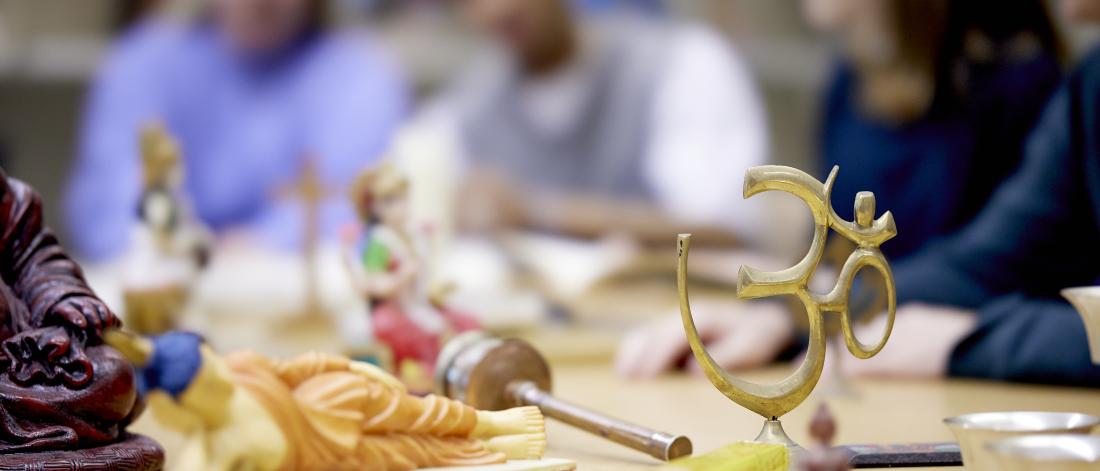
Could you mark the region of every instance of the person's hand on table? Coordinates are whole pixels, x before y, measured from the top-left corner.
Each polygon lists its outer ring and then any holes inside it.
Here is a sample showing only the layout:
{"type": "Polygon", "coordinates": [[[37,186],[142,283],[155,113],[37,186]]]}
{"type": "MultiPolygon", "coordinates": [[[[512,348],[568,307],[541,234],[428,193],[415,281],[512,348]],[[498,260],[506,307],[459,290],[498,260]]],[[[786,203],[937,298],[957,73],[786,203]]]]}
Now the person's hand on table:
{"type": "MultiPolygon", "coordinates": [[[[794,322],[780,303],[765,301],[753,302],[735,301],[719,302],[698,302],[692,310],[696,325],[711,355],[719,365],[727,369],[744,369],[763,365],[772,361],[794,338],[794,322]]],[[[653,321],[630,332],[621,343],[615,364],[618,374],[630,378],[651,378],[675,368],[684,357],[691,354],[680,316],[676,314],[653,321]]],[[[693,361],[688,361],[688,370],[701,374],[701,368],[693,361]]]]}
{"type": "MultiPolygon", "coordinates": [[[[934,378],[946,376],[950,356],[955,346],[972,331],[977,321],[974,312],[954,307],[929,305],[917,303],[909,303],[898,307],[892,334],[885,346],[877,355],[869,359],[861,360],[845,354],[838,356],[843,373],[848,376],[872,376],[934,378]]],[[[880,315],[866,325],[856,325],[854,332],[862,342],[869,343],[881,338],[886,320],[886,315],[880,315]]]]}
{"type": "Polygon", "coordinates": [[[464,230],[478,232],[490,232],[525,225],[528,217],[527,198],[521,186],[503,174],[485,169],[476,169],[470,171],[464,178],[460,192],[463,196],[463,202],[457,214],[458,223],[464,230]]]}

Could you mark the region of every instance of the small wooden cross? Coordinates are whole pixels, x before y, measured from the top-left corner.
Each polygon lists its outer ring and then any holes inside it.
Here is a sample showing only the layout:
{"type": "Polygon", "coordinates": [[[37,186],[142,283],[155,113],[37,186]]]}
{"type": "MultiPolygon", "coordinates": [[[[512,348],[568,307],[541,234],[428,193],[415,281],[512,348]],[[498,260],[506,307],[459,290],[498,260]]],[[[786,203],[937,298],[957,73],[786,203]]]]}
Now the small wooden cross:
{"type": "Polygon", "coordinates": [[[320,297],[319,277],[317,271],[317,253],[320,242],[321,220],[321,205],[326,198],[339,194],[326,187],[321,179],[315,158],[307,155],[303,160],[299,179],[293,184],[282,188],[279,192],[281,196],[297,198],[302,201],[304,214],[303,221],[303,252],[306,265],[305,269],[306,285],[306,317],[312,318],[321,316],[322,311],[320,297]]]}

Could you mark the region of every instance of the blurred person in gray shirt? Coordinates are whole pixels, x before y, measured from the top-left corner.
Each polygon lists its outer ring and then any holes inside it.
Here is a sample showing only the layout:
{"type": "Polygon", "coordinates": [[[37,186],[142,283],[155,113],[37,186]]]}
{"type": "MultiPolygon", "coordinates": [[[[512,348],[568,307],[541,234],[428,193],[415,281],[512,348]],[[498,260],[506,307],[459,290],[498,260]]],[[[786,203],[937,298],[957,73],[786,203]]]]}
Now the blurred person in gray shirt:
{"type": "Polygon", "coordinates": [[[765,119],[759,93],[737,52],[720,35],[705,27],[656,13],[622,8],[595,8],[566,0],[459,0],[455,4],[466,23],[487,37],[491,45],[431,108],[454,123],[471,176],[464,202],[487,195],[498,225],[545,229],[577,236],[597,236],[612,232],[624,232],[665,242],[676,227],[711,228],[735,239],[753,239],[754,205],[736,211],[741,201],[741,181],[747,168],[765,163],[768,152],[765,119]]]}

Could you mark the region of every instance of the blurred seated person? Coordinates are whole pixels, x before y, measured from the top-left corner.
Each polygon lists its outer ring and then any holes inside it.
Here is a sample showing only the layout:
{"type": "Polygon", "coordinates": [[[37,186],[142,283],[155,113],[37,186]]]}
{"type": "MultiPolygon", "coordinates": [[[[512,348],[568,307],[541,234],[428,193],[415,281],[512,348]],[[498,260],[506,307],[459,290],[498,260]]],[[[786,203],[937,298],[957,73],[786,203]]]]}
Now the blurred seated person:
{"type": "MultiPolygon", "coordinates": [[[[881,355],[863,365],[844,365],[847,370],[897,376],[960,376],[1000,380],[1100,387],[1100,367],[1091,363],[1084,326],[1078,313],[1058,294],[1062,288],[1100,284],[1100,58],[1100,47],[1094,45],[1048,102],[1034,131],[1027,137],[1025,159],[1019,171],[998,188],[990,202],[972,223],[950,238],[929,247],[895,267],[899,303],[908,303],[900,307],[894,336],[881,355]]],[[[1060,0],[1067,19],[1100,25],[1100,0],[1060,0]]],[[[872,323],[867,330],[883,328],[872,323]]]]}
{"type": "Polygon", "coordinates": [[[1045,102],[1058,85],[1062,75],[1059,60],[1063,48],[1042,0],[1008,0],[992,5],[981,2],[950,0],[805,0],[805,17],[819,30],[840,33],[844,52],[825,96],[818,140],[822,182],[835,164],[842,168],[833,189],[833,206],[841,217],[852,221],[854,195],[860,191],[873,191],[879,207],[897,214],[898,236],[882,246],[883,253],[897,262],[936,238],[951,234],[972,220],[989,199],[995,188],[1020,166],[1025,137],[1035,124],[1045,102]]]}
{"type": "Polygon", "coordinates": [[[323,25],[327,0],[208,0],[194,18],[151,17],[134,24],[118,39],[99,71],[87,100],[77,159],[67,195],[67,213],[72,245],[89,261],[107,261],[122,255],[128,247],[130,232],[136,222],[142,172],[138,131],[149,122],[160,122],[180,142],[185,178],[184,189],[198,218],[224,240],[247,241],[278,250],[298,250],[303,238],[301,199],[287,194],[310,164],[328,193],[319,210],[322,236],[334,236],[338,226],[354,219],[354,213],[341,190],[360,168],[373,162],[386,149],[390,135],[403,117],[407,93],[392,61],[369,38],[355,33],[330,31],[323,25]]]}
{"type": "Polygon", "coordinates": [[[740,199],[740,182],[746,168],[765,163],[767,153],[765,119],[756,87],[736,52],[717,33],[701,26],[663,17],[651,4],[634,9],[619,2],[573,2],[566,0],[457,0],[457,6],[469,25],[491,37],[493,46],[440,100],[444,113],[455,121],[471,176],[463,206],[476,207],[475,198],[489,208],[491,222],[484,226],[541,229],[568,235],[597,237],[612,232],[649,236],[666,245],[675,229],[662,221],[678,220],[715,229],[715,233],[751,233],[753,213],[729,211],[740,199]]]}
{"type": "MultiPolygon", "coordinates": [[[[1043,2],[1036,0],[1014,0],[991,5],[971,1],[879,0],[807,0],[802,4],[808,21],[817,28],[837,35],[842,56],[825,97],[817,151],[822,164],[820,177],[823,181],[834,164],[842,168],[833,187],[833,207],[840,216],[852,221],[854,195],[861,190],[873,191],[880,209],[895,213],[899,235],[881,246],[884,254],[896,265],[935,240],[952,235],[974,219],[998,186],[1019,167],[1024,151],[1024,140],[1061,77],[1059,58],[1061,46],[1043,2]]],[[[711,338],[711,353],[719,363],[730,369],[756,367],[797,352],[801,347],[795,336],[795,317],[805,315],[774,300],[701,303],[696,310],[700,331],[711,338]]],[[[616,366],[626,376],[649,377],[676,366],[690,353],[677,314],[638,329],[623,342],[616,366]]],[[[843,240],[826,251],[838,266],[850,252],[843,240]]],[[[834,282],[826,269],[817,277],[829,287],[834,282]]]]}

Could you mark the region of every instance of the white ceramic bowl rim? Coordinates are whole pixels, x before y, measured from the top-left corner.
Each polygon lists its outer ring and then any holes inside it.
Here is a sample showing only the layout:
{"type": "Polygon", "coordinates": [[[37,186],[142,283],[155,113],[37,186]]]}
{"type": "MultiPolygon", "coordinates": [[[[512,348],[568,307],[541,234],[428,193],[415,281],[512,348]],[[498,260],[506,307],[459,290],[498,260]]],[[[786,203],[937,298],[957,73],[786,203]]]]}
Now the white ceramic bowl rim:
{"type": "Polygon", "coordinates": [[[949,427],[955,428],[979,430],[986,430],[998,432],[1038,432],[1087,428],[1091,428],[1100,424],[1100,418],[1088,414],[1067,412],[1019,411],[1009,412],[989,412],[966,414],[944,419],[944,423],[949,427]]]}

